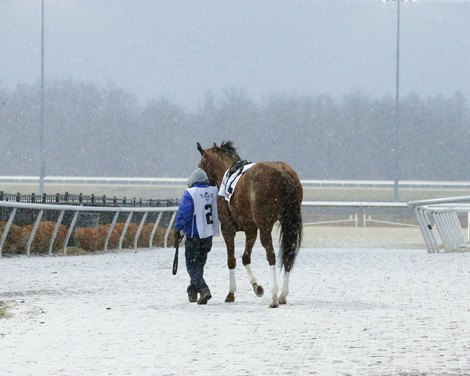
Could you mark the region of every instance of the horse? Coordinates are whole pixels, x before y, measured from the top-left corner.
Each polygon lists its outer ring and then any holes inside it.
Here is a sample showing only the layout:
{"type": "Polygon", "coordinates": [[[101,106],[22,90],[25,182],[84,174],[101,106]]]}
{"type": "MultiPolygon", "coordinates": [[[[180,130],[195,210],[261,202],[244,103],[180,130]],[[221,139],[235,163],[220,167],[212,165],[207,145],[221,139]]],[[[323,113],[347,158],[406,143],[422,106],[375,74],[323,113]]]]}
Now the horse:
{"type": "MultiPolygon", "coordinates": [[[[243,231],[246,236],[245,248],[242,258],[242,262],[247,272],[251,284],[256,295],[261,297],[264,293],[264,288],[258,284],[251,267],[251,253],[259,232],[261,244],[266,251],[266,255],[270,268],[272,287],[272,299],[269,307],[276,308],[281,304],[286,304],[289,290],[289,276],[301,245],[302,237],[302,225],[301,206],[303,195],[302,185],[296,171],[286,163],[279,161],[266,161],[256,163],[240,176],[229,202],[222,196],[218,196],[218,211],[222,233],[227,249],[227,263],[229,270],[229,292],[225,300],[227,302],[234,302],[236,289],[235,274],[236,261],[234,240],[237,231],[243,231]],[[278,298],[278,287],[276,275],[276,255],[273,248],[272,231],[274,224],[280,221],[280,248],[279,252],[281,269],[284,268],[284,279],[281,292],[278,298]]],[[[242,161],[231,141],[223,141],[219,147],[215,142],[212,148],[203,149],[198,141],[197,148],[201,155],[199,165],[207,174],[211,184],[220,188],[225,172],[237,163],[242,161]]]]}

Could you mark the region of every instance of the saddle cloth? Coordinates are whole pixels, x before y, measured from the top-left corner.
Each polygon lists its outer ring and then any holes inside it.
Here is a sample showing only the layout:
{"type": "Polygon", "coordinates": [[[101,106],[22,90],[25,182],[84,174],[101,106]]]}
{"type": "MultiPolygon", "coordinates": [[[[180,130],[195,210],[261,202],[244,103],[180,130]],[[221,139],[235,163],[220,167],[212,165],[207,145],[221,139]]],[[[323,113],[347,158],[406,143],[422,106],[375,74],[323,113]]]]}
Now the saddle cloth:
{"type": "Polygon", "coordinates": [[[219,190],[218,195],[224,197],[226,201],[230,202],[231,197],[235,189],[236,185],[243,174],[256,164],[248,161],[240,161],[235,165],[229,168],[225,173],[220,186],[219,190]]]}

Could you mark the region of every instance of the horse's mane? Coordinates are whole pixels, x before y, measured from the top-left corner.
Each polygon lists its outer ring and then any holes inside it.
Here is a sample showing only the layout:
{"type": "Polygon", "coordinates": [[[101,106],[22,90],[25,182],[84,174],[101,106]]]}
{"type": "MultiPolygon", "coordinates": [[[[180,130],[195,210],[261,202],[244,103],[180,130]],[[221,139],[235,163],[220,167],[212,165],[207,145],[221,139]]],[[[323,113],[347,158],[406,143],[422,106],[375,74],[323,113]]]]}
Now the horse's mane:
{"type": "Polygon", "coordinates": [[[233,144],[233,141],[222,141],[222,142],[219,148],[214,142],[214,148],[218,149],[222,153],[231,157],[233,161],[237,161],[242,160],[233,144]]]}

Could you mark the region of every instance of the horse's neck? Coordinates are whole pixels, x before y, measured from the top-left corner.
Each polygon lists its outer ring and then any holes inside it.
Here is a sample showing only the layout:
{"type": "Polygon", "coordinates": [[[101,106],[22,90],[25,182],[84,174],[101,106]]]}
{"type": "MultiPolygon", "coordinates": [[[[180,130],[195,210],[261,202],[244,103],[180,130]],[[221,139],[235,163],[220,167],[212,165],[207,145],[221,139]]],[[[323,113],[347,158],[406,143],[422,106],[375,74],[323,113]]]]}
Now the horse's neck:
{"type": "Polygon", "coordinates": [[[217,173],[218,178],[219,182],[221,182],[226,172],[235,162],[236,161],[228,160],[224,160],[221,168],[217,173]]]}
{"type": "Polygon", "coordinates": [[[222,181],[225,174],[225,173],[229,167],[227,167],[223,166],[219,171],[218,169],[217,176],[218,184],[219,186],[222,181]]]}

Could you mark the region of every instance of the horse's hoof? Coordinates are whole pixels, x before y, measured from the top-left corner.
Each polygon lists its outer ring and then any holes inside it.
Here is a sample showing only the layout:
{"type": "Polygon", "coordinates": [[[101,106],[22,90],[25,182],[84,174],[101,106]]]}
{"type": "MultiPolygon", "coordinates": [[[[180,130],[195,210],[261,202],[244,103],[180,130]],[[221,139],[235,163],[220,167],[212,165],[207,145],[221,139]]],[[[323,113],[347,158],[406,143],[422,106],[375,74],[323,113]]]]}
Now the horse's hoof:
{"type": "Polygon", "coordinates": [[[283,305],[287,303],[287,301],[286,297],[279,297],[279,304],[283,305]]]}
{"type": "Polygon", "coordinates": [[[253,284],[253,289],[257,297],[262,297],[264,294],[264,289],[261,285],[255,284],[253,284]]]}
{"type": "Polygon", "coordinates": [[[235,301],[235,297],[233,292],[232,294],[230,291],[226,297],[225,302],[230,303],[234,302],[235,301]]]}
{"type": "Polygon", "coordinates": [[[272,300],[270,306],[268,307],[273,308],[278,308],[279,306],[279,300],[277,294],[273,294],[272,300]]]}

